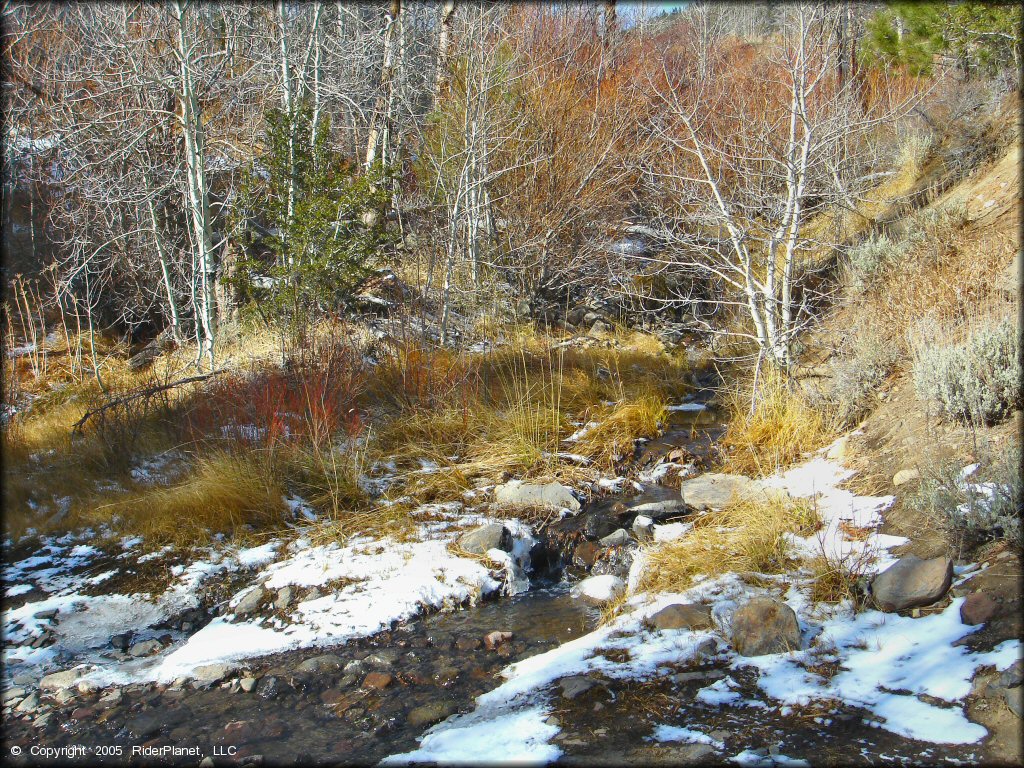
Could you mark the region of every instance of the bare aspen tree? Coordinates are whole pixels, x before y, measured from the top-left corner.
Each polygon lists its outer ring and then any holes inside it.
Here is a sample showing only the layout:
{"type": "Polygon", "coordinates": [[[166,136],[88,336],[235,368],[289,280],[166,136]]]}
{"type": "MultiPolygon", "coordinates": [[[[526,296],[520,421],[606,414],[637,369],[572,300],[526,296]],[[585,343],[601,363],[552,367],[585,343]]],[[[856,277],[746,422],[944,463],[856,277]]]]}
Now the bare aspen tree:
{"type": "Polygon", "coordinates": [[[434,103],[444,97],[450,84],[450,66],[452,35],[452,26],[456,5],[456,0],[445,0],[439,9],[437,47],[437,64],[434,84],[433,99],[434,103]]]}
{"type": "Polygon", "coordinates": [[[379,159],[386,164],[389,159],[387,155],[393,123],[393,85],[396,56],[395,45],[396,28],[399,23],[402,10],[401,0],[391,0],[385,19],[384,32],[384,56],[381,70],[379,91],[371,117],[372,121],[368,138],[364,165],[368,170],[379,159]]]}
{"type": "Polygon", "coordinates": [[[194,38],[188,19],[188,4],[183,0],[175,0],[171,7],[171,12],[177,25],[177,46],[176,53],[180,63],[179,91],[181,112],[180,119],[183,136],[187,180],[186,185],[191,237],[195,255],[198,286],[195,291],[199,329],[197,333],[198,344],[197,357],[205,356],[212,371],[215,362],[214,349],[216,322],[214,285],[216,278],[209,201],[209,188],[204,155],[205,145],[204,122],[193,80],[193,63],[196,52],[194,38]]]}
{"type": "Polygon", "coordinates": [[[759,91],[746,94],[731,87],[729,64],[720,59],[710,77],[685,83],[664,71],[665,88],[658,90],[666,111],[651,127],[667,152],[653,170],[658,183],[671,190],[679,206],[687,211],[674,228],[679,261],[720,281],[744,308],[762,356],[785,371],[793,363],[793,343],[809,317],[807,294],[798,299],[794,286],[805,256],[821,245],[821,232],[812,240],[805,235],[806,223],[863,185],[866,156],[858,155],[856,138],[905,110],[907,104],[878,103],[868,110],[863,109],[848,83],[840,87],[835,76],[833,25],[825,23],[826,8],[802,5],[791,9],[785,37],[766,54],[769,75],[759,91]]]}

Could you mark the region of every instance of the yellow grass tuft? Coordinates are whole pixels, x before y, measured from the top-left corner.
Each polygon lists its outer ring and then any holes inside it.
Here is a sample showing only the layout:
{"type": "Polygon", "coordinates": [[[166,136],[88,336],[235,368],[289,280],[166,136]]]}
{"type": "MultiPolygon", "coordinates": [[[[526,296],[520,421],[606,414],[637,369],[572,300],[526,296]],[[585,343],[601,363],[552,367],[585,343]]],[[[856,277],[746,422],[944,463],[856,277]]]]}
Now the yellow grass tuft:
{"type": "Polygon", "coordinates": [[[739,389],[734,390],[726,400],[726,411],[729,415],[729,425],[721,444],[727,455],[726,466],[729,471],[766,476],[793,463],[805,453],[818,449],[832,440],[838,432],[838,425],[833,417],[819,408],[812,407],[781,373],[769,368],[761,372],[753,411],[750,406],[752,396],[739,389]]]}
{"type": "Polygon", "coordinates": [[[268,529],[275,530],[282,526],[286,518],[283,491],[267,458],[253,452],[240,454],[215,453],[199,459],[193,473],[180,483],[167,487],[147,487],[129,498],[78,512],[80,522],[91,524],[115,521],[120,530],[141,535],[153,544],[170,543],[185,545],[208,541],[211,535],[219,533],[243,539],[255,532],[268,529]]]}
{"type": "Polygon", "coordinates": [[[618,403],[605,414],[598,414],[593,417],[599,424],[587,432],[576,444],[573,450],[592,458],[610,467],[620,458],[632,454],[635,439],[642,437],[650,438],[658,435],[660,427],[666,419],[667,414],[665,397],[650,391],[634,399],[618,403]]]}
{"type": "Polygon", "coordinates": [[[806,501],[790,499],[780,494],[767,494],[761,497],[736,503],[725,509],[695,517],[693,530],[678,540],[650,545],[644,549],[647,565],[638,589],[653,592],[676,592],[688,589],[697,574],[712,577],[730,572],[780,573],[792,566],[791,549],[786,533],[809,535],[821,525],[815,509],[806,501]]]}

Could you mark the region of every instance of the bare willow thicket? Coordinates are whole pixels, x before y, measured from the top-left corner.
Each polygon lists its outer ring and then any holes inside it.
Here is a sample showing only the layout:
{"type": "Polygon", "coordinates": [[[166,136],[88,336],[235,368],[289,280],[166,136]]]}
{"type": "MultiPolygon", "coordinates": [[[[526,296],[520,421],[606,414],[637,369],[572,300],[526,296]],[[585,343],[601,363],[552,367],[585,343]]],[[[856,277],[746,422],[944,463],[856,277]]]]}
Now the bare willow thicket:
{"type": "Polygon", "coordinates": [[[237,318],[239,294],[231,288],[243,234],[262,225],[231,216],[248,174],[265,172],[267,115],[277,109],[287,119],[287,183],[280,193],[289,225],[299,214],[299,170],[322,125],[330,125],[329,148],[358,175],[384,169],[390,203],[367,221],[386,220],[400,245],[367,255],[369,268],[394,270],[420,296],[422,309],[437,320],[442,344],[454,344],[473,318],[501,312],[539,317],[598,300],[617,306],[684,310],[697,317],[731,306],[745,319],[738,332],[755,341],[762,358],[787,369],[814,295],[806,278],[819,255],[843,234],[819,223],[829,211],[854,208],[879,171],[878,137],[906,114],[916,89],[870,85],[855,53],[869,8],[854,4],[773,6],[694,3],[678,14],[654,16],[646,6],[601,3],[349,2],[204,3],[177,0],[158,4],[4,3],[2,13],[7,169],[5,191],[31,189],[33,235],[44,235],[50,249],[16,259],[53,276],[52,305],[93,335],[103,330],[160,332],[195,347],[195,365],[214,370],[221,327],[237,318]]]}

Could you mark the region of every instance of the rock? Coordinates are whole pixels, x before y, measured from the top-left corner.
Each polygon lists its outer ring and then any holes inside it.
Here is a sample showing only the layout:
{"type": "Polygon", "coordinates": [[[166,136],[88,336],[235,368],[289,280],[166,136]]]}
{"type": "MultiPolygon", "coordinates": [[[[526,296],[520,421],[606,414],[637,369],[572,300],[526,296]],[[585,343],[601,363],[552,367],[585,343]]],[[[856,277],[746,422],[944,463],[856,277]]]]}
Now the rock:
{"type": "Polygon", "coordinates": [[[362,660],[364,665],[387,669],[392,667],[399,658],[399,652],[395,649],[382,649],[372,654],[368,655],[362,660]]]}
{"type": "Polygon", "coordinates": [[[131,646],[128,652],[132,657],[141,657],[150,655],[161,649],[162,646],[158,640],[152,639],[138,642],[131,646]]]}
{"type": "Polygon", "coordinates": [[[706,669],[672,674],[671,679],[677,684],[685,684],[693,682],[699,682],[706,685],[709,681],[720,679],[725,676],[725,672],[717,669],[706,669]]]}
{"type": "Polygon", "coordinates": [[[237,666],[233,664],[225,663],[215,663],[198,666],[193,672],[193,679],[192,683],[194,688],[205,688],[220,682],[235,670],[237,666]]]}
{"type": "Polygon", "coordinates": [[[146,712],[131,719],[127,724],[128,730],[137,738],[147,738],[159,732],[164,722],[161,711],[159,710],[146,712]]]}
{"type": "Polygon", "coordinates": [[[599,540],[599,544],[603,547],[611,547],[626,545],[630,540],[629,534],[624,529],[620,528],[599,540]]]}
{"type": "Polygon", "coordinates": [[[2,702],[5,704],[13,700],[24,698],[28,693],[27,689],[19,686],[4,689],[2,696],[2,702]]]}
{"type": "Polygon", "coordinates": [[[265,699],[273,699],[279,694],[280,686],[277,678],[273,676],[266,676],[260,680],[256,688],[256,694],[265,699]]]}
{"type": "Polygon", "coordinates": [[[361,675],[365,670],[365,666],[361,660],[355,660],[355,659],[346,663],[343,668],[343,673],[347,675],[361,675]]]}
{"type": "Polygon", "coordinates": [[[481,647],[481,642],[479,638],[472,636],[463,636],[456,640],[455,645],[458,650],[465,651],[475,650],[481,647]]]}
{"type": "Polygon", "coordinates": [[[573,550],[572,563],[577,566],[582,568],[589,569],[593,567],[602,553],[601,547],[596,543],[589,541],[582,541],[577,544],[573,550]]]}
{"type": "Polygon", "coordinates": [[[1010,710],[1019,718],[1023,718],[1022,711],[1024,707],[1024,688],[1018,687],[1010,689],[1003,689],[1003,697],[1010,710]]]}
{"type": "Polygon", "coordinates": [[[733,646],[741,656],[757,656],[776,653],[781,653],[801,648],[801,638],[799,624],[795,612],[786,604],[770,598],[754,598],[741,605],[731,616],[731,641],[733,646]]]}
{"type": "Polygon", "coordinates": [[[498,504],[516,507],[543,507],[557,509],[566,508],[573,512],[577,512],[582,507],[569,488],[557,482],[542,484],[525,483],[519,480],[512,480],[495,488],[495,499],[498,504]]]}
{"type": "Polygon", "coordinates": [[[257,679],[253,677],[242,677],[239,682],[239,686],[242,691],[248,693],[253,691],[257,684],[257,679]]]}
{"type": "Polygon", "coordinates": [[[789,495],[780,489],[768,488],[762,483],[742,475],[719,473],[707,473],[693,479],[685,481],[680,486],[681,496],[686,505],[695,509],[721,509],[732,503],[762,495],[789,495]]]}
{"type": "Polygon", "coordinates": [[[40,679],[39,686],[41,690],[56,690],[77,685],[78,681],[84,675],[84,670],[79,668],[75,668],[49,674],[40,679]]]}
{"type": "Polygon", "coordinates": [[[47,620],[52,619],[58,614],[58,609],[52,608],[39,611],[33,614],[33,618],[41,620],[47,620]]]}
{"type": "Polygon", "coordinates": [[[15,708],[16,712],[27,713],[32,713],[39,707],[39,696],[37,692],[34,692],[22,700],[15,708]]]}
{"type": "Polygon", "coordinates": [[[1002,672],[998,680],[998,685],[1003,688],[1009,689],[1021,686],[1024,675],[1024,660],[1018,659],[1010,666],[1002,672]]]}
{"type": "Polygon", "coordinates": [[[121,688],[115,688],[102,696],[98,701],[99,704],[105,707],[113,707],[122,703],[124,697],[121,688]]]}
{"type": "Polygon", "coordinates": [[[507,552],[511,550],[512,538],[508,530],[500,523],[490,523],[464,534],[458,539],[458,545],[464,550],[472,554],[484,554],[491,549],[498,549],[507,552]]]}
{"type": "Polygon", "coordinates": [[[53,698],[56,703],[62,706],[69,704],[74,700],[75,696],[71,688],[59,689],[54,693],[53,698]]]}
{"type": "Polygon", "coordinates": [[[610,333],[613,329],[610,324],[602,320],[598,320],[593,323],[587,335],[592,337],[610,333]]]}
{"type": "Polygon", "coordinates": [[[999,605],[983,592],[973,592],[965,599],[960,608],[960,614],[962,622],[967,625],[976,625],[983,624],[991,619],[996,614],[999,605]]]}
{"type": "Polygon", "coordinates": [[[126,651],[130,646],[133,633],[129,631],[111,636],[110,642],[112,647],[121,651],[126,651]]]}
{"type": "Polygon", "coordinates": [[[335,655],[331,654],[326,654],[306,659],[296,667],[296,671],[302,673],[313,673],[321,675],[341,670],[343,665],[342,659],[335,655]]]}
{"type": "Polygon", "coordinates": [[[564,678],[558,681],[561,688],[563,698],[571,700],[576,698],[592,688],[597,684],[592,678],[582,675],[577,675],[564,678]]]}
{"type": "Polygon", "coordinates": [[[485,636],[483,641],[485,649],[492,651],[496,649],[501,645],[511,641],[514,633],[505,631],[492,631],[485,636]]]}
{"type": "Polygon", "coordinates": [[[654,523],[653,519],[644,515],[638,515],[634,520],[632,527],[635,536],[641,541],[647,541],[653,539],[653,529],[654,523]]]}
{"type": "Polygon", "coordinates": [[[234,608],[235,615],[244,616],[254,613],[260,606],[264,599],[264,591],[262,587],[256,586],[245,593],[234,608]]]}
{"type": "Polygon", "coordinates": [[[46,712],[39,715],[32,723],[33,728],[44,728],[49,725],[49,724],[53,718],[53,712],[46,712]]]}
{"type": "Polygon", "coordinates": [[[94,693],[98,690],[98,686],[96,684],[89,681],[80,681],[77,686],[79,693],[84,694],[90,694],[94,693]]]}
{"type": "Polygon", "coordinates": [[[35,685],[38,678],[34,674],[27,672],[23,672],[15,675],[12,679],[13,684],[20,686],[31,685],[35,685]]]}
{"type": "Polygon", "coordinates": [[[941,557],[923,560],[911,555],[901,559],[873,579],[870,586],[874,601],[881,611],[892,612],[930,605],[943,597],[951,584],[953,572],[953,563],[949,558],[941,557]]]}
{"type": "Polygon", "coordinates": [[[293,587],[289,586],[286,586],[278,590],[274,604],[275,608],[282,611],[287,609],[295,599],[295,591],[293,587]]]}
{"type": "Polygon", "coordinates": [[[630,507],[627,511],[648,518],[653,521],[658,521],[674,515],[680,515],[685,513],[687,509],[687,504],[681,500],[663,500],[665,501],[647,502],[630,507]]]}
{"type": "Polygon", "coordinates": [[[371,672],[364,677],[361,687],[373,689],[384,689],[393,683],[393,677],[390,673],[375,672],[371,672]]]}
{"type": "Polygon", "coordinates": [[[205,756],[199,764],[199,768],[214,768],[215,763],[211,756],[205,756]]]}
{"type": "Polygon", "coordinates": [[[666,607],[649,617],[644,622],[649,628],[658,630],[675,629],[688,629],[693,630],[711,628],[712,624],[710,607],[697,604],[674,604],[666,607]]]}
{"type": "Polygon", "coordinates": [[[583,599],[584,601],[594,605],[598,605],[612,601],[623,595],[627,586],[622,579],[612,575],[601,575],[587,578],[578,583],[571,591],[572,596],[583,599]]]}
{"type": "Polygon", "coordinates": [[[455,703],[448,701],[437,701],[419,706],[410,711],[407,717],[408,723],[415,727],[423,727],[432,725],[445,719],[456,711],[455,703]]]}
{"type": "Polygon", "coordinates": [[[893,481],[894,486],[898,487],[912,481],[920,479],[920,473],[918,469],[912,468],[899,470],[894,476],[893,481]]]}

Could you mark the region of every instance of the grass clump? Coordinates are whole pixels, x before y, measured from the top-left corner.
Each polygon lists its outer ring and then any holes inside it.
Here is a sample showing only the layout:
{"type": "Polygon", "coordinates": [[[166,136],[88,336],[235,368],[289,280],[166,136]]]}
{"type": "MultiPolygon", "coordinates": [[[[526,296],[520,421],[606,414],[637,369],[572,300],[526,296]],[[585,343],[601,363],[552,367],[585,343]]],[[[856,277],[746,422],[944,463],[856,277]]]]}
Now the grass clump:
{"type": "Polygon", "coordinates": [[[610,467],[623,457],[631,455],[637,438],[652,438],[657,435],[667,416],[667,403],[663,396],[654,392],[647,392],[633,399],[618,403],[605,414],[593,416],[598,425],[588,430],[575,445],[574,450],[603,464],[610,467]]]}
{"type": "Polygon", "coordinates": [[[793,565],[789,534],[810,535],[820,526],[819,516],[809,502],[771,493],[756,498],[744,500],[719,511],[711,512],[695,518],[693,529],[681,539],[650,546],[645,550],[646,566],[639,589],[655,592],[678,592],[687,589],[698,575],[712,577],[731,572],[782,573],[793,565]]]}
{"type": "Polygon", "coordinates": [[[80,521],[87,524],[112,522],[125,532],[141,535],[154,544],[171,543],[184,546],[207,541],[216,534],[243,539],[257,531],[279,529],[285,521],[287,508],[283,500],[284,492],[265,456],[255,452],[237,453],[217,452],[198,459],[194,469],[184,480],[168,487],[148,487],[115,502],[78,511],[80,521]]]}
{"type": "Polygon", "coordinates": [[[725,410],[729,417],[729,424],[721,445],[726,453],[726,467],[733,472],[765,476],[792,463],[806,453],[827,444],[834,436],[837,430],[836,419],[832,414],[809,403],[787,378],[776,370],[770,368],[764,371],[755,393],[747,394],[740,389],[735,390],[726,399],[725,410]]]}

